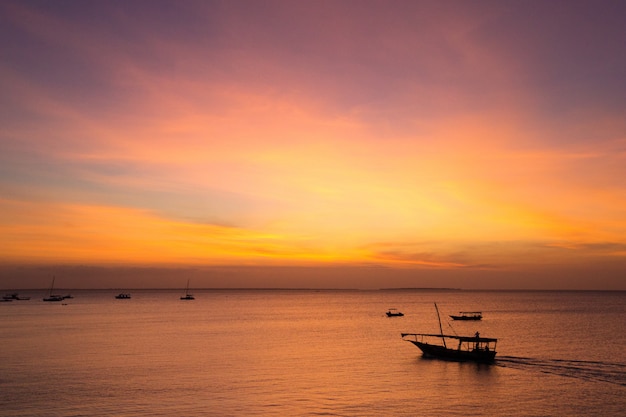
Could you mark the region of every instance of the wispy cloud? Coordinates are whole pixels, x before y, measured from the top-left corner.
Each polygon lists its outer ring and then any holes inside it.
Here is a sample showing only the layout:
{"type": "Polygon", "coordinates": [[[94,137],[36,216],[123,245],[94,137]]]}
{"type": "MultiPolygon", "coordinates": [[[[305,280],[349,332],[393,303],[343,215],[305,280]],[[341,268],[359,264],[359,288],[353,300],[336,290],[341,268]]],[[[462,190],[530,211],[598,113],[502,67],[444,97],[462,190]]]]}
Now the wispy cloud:
{"type": "Polygon", "coordinates": [[[439,268],[509,268],[529,261],[567,263],[586,256],[623,256],[626,231],[625,217],[626,137],[623,41],[623,5],[577,3],[565,8],[551,4],[395,2],[394,8],[379,2],[227,2],[60,4],[9,1],[0,5],[0,33],[9,41],[0,68],[0,179],[2,228],[12,240],[3,257],[31,262],[61,260],[142,263],[159,259],[176,262],[383,264],[439,268]]]}

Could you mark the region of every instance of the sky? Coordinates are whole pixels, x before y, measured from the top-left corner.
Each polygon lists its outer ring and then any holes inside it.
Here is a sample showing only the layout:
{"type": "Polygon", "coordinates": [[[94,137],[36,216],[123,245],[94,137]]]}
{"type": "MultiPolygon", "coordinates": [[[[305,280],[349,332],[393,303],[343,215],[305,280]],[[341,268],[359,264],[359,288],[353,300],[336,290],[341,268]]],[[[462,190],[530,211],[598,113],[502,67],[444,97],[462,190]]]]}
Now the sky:
{"type": "Polygon", "coordinates": [[[47,286],[52,276],[75,287],[140,286],[185,286],[185,276],[192,276],[197,286],[386,288],[409,287],[592,289],[626,290],[626,30],[626,1],[265,1],[2,1],[0,8],[0,287],[47,286]]]}

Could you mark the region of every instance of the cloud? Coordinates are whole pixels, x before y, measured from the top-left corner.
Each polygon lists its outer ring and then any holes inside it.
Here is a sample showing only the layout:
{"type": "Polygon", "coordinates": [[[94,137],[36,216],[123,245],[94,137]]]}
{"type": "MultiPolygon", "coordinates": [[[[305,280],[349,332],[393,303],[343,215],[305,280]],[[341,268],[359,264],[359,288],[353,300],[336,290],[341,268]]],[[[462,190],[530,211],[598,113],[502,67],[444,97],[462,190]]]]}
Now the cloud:
{"type": "Polygon", "coordinates": [[[8,214],[2,225],[13,241],[4,258],[95,260],[105,262],[166,262],[372,263],[450,268],[497,268],[529,262],[570,262],[568,257],[621,255],[626,226],[624,107],[621,5],[547,4],[395,2],[394,7],[378,2],[186,2],[182,4],[161,1],[154,3],[63,4],[11,2],[0,5],[0,34],[9,41],[0,68],[0,167],[1,211],[8,214]]]}

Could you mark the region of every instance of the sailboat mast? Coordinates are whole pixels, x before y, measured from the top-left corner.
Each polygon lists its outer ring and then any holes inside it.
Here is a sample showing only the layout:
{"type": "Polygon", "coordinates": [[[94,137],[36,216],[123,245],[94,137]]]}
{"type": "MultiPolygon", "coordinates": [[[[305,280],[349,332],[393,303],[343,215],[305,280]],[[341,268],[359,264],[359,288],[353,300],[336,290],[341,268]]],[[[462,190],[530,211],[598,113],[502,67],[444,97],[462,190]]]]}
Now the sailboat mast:
{"type": "Polygon", "coordinates": [[[447,348],[444,335],[443,334],[442,325],[441,323],[439,311],[436,303],[434,303],[436,310],[438,318],[440,330],[441,335],[444,347],[447,348]]]}

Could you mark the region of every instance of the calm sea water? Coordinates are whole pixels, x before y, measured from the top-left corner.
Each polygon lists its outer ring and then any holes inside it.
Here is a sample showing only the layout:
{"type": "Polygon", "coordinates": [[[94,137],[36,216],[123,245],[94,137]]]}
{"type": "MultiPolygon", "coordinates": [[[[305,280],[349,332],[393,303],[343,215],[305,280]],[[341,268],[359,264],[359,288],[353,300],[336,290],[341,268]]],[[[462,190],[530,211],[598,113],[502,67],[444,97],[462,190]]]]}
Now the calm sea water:
{"type": "Polygon", "coordinates": [[[181,301],[179,291],[133,291],[131,300],[115,300],[113,291],[77,291],[67,305],[41,302],[42,293],[31,293],[32,300],[0,304],[0,416],[240,416],[244,415],[421,416],[613,416],[626,415],[626,292],[485,292],[463,291],[291,291],[213,290],[195,291],[196,301],[181,301]],[[433,301],[437,302],[443,318],[461,311],[483,310],[483,322],[444,322],[444,331],[498,338],[498,357],[494,366],[424,359],[417,347],[401,340],[400,332],[439,332],[433,301]],[[383,313],[389,308],[398,308],[406,317],[388,319],[383,313]]]}

